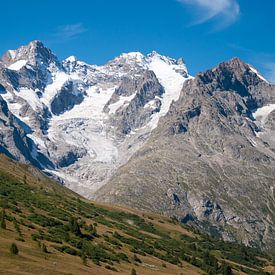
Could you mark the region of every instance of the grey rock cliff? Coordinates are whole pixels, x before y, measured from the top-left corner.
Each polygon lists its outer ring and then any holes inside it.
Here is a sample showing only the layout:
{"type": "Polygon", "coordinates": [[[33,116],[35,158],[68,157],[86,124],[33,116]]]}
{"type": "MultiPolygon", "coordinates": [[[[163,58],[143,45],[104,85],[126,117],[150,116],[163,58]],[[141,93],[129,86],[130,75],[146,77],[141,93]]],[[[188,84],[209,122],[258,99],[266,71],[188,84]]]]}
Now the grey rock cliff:
{"type": "Polygon", "coordinates": [[[96,192],[96,198],[110,203],[121,204],[178,217],[183,222],[192,222],[202,229],[215,235],[228,240],[237,240],[253,246],[262,246],[270,248],[274,245],[274,197],[273,190],[275,182],[275,155],[270,145],[257,136],[258,127],[253,116],[253,111],[266,104],[275,102],[275,89],[251,70],[249,66],[238,59],[233,59],[197,76],[194,80],[188,80],[184,85],[179,100],[172,105],[168,113],[161,121],[150,137],[147,143],[123,166],[119,168],[109,182],[96,192]]]}

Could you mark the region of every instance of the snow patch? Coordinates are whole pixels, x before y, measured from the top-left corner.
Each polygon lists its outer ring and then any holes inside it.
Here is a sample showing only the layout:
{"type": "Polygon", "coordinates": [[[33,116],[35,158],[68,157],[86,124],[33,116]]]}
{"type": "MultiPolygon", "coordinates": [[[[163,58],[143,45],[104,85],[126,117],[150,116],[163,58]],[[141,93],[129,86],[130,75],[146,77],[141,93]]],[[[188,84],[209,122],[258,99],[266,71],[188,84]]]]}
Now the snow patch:
{"type": "Polygon", "coordinates": [[[144,105],[144,108],[149,108],[153,109],[156,108],[156,98],[159,98],[161,100],[163,100],[159,97],[155,97],[155,99],[154,99],[150,101],[144,105]]]}
{"type": "Polygon", "coordinates": [[[95,120],[101,120],[107,118],[105,113],[103,111],[104,106],[105,106],[111,97],[114,92],[116,87],[108,88],[101,88],[97,86],[93,86],[86,90],[86,95],[82,103],[79,105],[74,106],[74,108],[69,111],[66,112],[59,116],[54,118],[56,120],[62,120],[78,118],[85,119],[92,118],[95,120]]]}
{"type": "Polygon", "coordinates": [[[121,54],[118,58],[122,58],[132,60],[134,60],[138,62],[142,62],[144,58],[144,55],[142,53],[138,52],[128,52],[130,53],[125,53],[121,54]]]}
{"type": "Polygon", "coordinates": [[[110,108],[109,114],[114,114],[120,107],[125,106],[125,105],[130,103],[132,99],[136,96],[136,93],[133,94],[129,96],[120,96],[118,101],[110,105],[109,106],[109,110],[110,108]]]}
{"type": "Polygon", "coordinates": [[[26,88],[20,88],[17,94],[19,96],[28,102],[28,103],[34,111],[38,109],[38,108],[42,108],[43,106],[39,98],[34,90],[26,88]]]}
{"type": "Polygon", "coordinates": [[[26,65],[28,61],[26,60],[20,60],[12,64],[8,67],[8,69],[16,71],[20,70],[20,69],[26,65]]]}
{"type": "Polygon", "coordinates": [[[65,59],[65,61],[70,62],[76,62],[77,60],[78,59],[74,56],[69,56],[69,57],[65,59]]]}
{"type": "Polygon", "coordinates": [[[8,52],[11,58],[14,59],[16,56],[16,51],[14,50],[8,50],[8,52]]]}
{"type": "Polygon", "coordinates": [[[55,95],[58,93],[64,84],[64,83],[70,79],[69,75],[63,72],[58,72],[53,75],[52,83],[46,86],[43,96],[41,100],[45,105],[49,107],[50,104],[55,95]]]}
{"type": "Polygon", "coordinates": [[[263,107],[259,108],[252,114],[255,119],[260,122],[261,125],[264,125],[266,121],[268,116],[271,112],[275,110],[275,104],[269,104],[263,107]]]}
{"type": "Polygon", "coordinates": [[[171,62],[167,62],[170,61],[163,58],[160,58],[159,54],[154,53],[151,56],[149,66],[148,64],[149,69],[153,71],[158,79],[161,85],[164,87],[165,91],[162,98],[162,103],[161,107],[160,112],[154,114],[151,119],[150,124],[152,129],[156,128],[160,117],[164,116],[168,111],[172,102],[178,100],[183,84],[188,78],[186,78],[179,73],[175,72],[179,65],[171,65],[171,62]]]}
{"type": "Polygon", "coordinates": [[[38,146],[38,149],[42,149],[40,148],[46,149],[46,146],[44,141],[33,133],[31,134],[26,135],[31,139],[32,139],[34,143],[38,146]]]}

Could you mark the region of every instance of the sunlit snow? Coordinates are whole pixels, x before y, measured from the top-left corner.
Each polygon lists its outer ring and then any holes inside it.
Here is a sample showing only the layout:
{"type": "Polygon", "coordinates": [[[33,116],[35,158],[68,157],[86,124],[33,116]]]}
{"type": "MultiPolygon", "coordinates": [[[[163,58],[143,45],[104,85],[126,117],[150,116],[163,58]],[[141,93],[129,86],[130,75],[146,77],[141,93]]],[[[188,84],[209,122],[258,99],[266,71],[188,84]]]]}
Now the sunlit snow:
{"type": "Polygon", "coordinates": [[[162,103],[161,107],[160,112],[154,114],[150,122],[152,129],[156,128],[160,117],[164,116],[168,111],[173,100],[175,101],[178,100],[183,84],[187,79],[178,73],[174,70],[177,65],[172,65],[167,62],[159,57],[156,53],[151,59],[149,64],[149,68],[155,73],[160,83],[164,87],[165,91],[162,99],[162,103]]]}
{"type": "Polygon", "coordinates": [[[127,97],[128,96],[120,96],[119,100],[116,102],[110,105],[109,106],[109,110],[110,108],[109,114],[114,114],[120,107],[125,106],[125,105],[130,103],[130,102],[136,95],[136,93],[135,93],[131,95],[127,97]]]}
{"type": "Polygon", "coordinates": [[[262,126],[265,122],[269,114],[274,110],[275,110],[275,104],[269,104],[265,106],[257,109],[253,114],[254,118],[258,121],[259,121],[262,126]]]}
{"type": "Polygon", "coordinates": [[[19,70],[27,64],[27,60],[20,60],[12,64],[8,67],[8,69],[17,71],[19,70]]]}

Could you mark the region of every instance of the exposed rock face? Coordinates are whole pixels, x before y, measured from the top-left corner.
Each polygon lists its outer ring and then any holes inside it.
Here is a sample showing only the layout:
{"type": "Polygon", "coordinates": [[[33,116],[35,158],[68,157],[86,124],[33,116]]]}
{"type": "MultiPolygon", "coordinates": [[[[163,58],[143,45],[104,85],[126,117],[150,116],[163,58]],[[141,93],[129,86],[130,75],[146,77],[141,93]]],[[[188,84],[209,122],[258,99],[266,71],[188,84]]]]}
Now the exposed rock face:
{"type": "Polygon", "coordinates": [[[20,87],[43,90],[47,84],[52,81],[51,76],[51,72],[59,70],[62,70],[62,65],[57,59],[55,55],[39,41],[32,41],[29,45],[20,47],[20,48],[14,51],[8,51],[2,58],[3,63],[10,69],[6,73],[7,81],[8,79],[17,90],[20,87]]]}
{"type": "Polygon", "coordinates": [[[26,135],[31,131],[28,127],[10,112],[6,103],[0,95],[0,148],[0,153],[3,153],[13,159],[19,160],[24,162],[26,160],[39,168],[43,168],[39,161],[46,163],[50,166],[52,165],[50,161],[40,153],[36,151],[36,147],[32,140],[26,135]]]}
{"type": "Polygon", "coordinates": [[[160,111],[161,105],[161,97],[165,92],[163,87],[162,87],[153,71],[143,71],[136,79],[129,78],[125,78],[121,81],[120,86],[116,89],[111,98],[103,109],[108,112],[112,112],[115,114],[111,122],[113,127],[117,128],[118,133],[129,134],[133,130],[143,127],[150,121],[152,114],[160,111]],[[121,101],[121,97],[124,98],[124,104],[119,107],[119,102],[121,101]],[[119,108],[116,108],[117,104],[119,108]],[[113,106],[114,108],[109,108],[113,106]]]}
{"type": "Polygon", "coordinates": [[[76,104],[80,104],[84,99],[85,92],[83,92],[83,87],[78,87],[77,83],[71,82],[73,81],[69,81],[65,83],[64,83],[63,87],[60,90],[54,97],[51,102],[51,112],[55,115],[59,115],[63,113],[72,109],[76,104]]]}
{"type": "MultiPolygon", "coordinates": [[[[188,80],[184,85],[179,100],[172,105],[168,113],[161,121],[150,137],[148,141],[124,166],[120,167],[110,181],[96,193],[96,198],[107,202],[116,203],[176,216],[183,222],[193,221],[200,227],[206,229],[214,234],[230,240],[236,239],[250,245],[260,245],[271,248],[274,243],[274,195],[273,190],[275,182],[275,155],[271,144],[261,138],[261,130],[254,116],[254,111],[266,105],[275,103],[275,88],[265,81],[247,65],[238,59],[234,59],[229,62],[222,63],[214,69],[198,75],[194,80],[188,80]]],[[[268,116],[266,128],[272,121],[272,111],[268,116]]]]}

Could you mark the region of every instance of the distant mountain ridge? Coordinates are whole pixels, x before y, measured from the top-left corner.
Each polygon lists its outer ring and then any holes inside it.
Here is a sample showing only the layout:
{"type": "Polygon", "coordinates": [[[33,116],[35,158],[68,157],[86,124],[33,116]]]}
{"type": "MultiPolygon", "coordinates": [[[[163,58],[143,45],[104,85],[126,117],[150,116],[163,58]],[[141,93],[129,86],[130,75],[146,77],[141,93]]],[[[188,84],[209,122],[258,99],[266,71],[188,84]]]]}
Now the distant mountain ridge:
{"type": "Polygon", "coordinates": [[[193,78],[189,74],[183,59],[176,60],[153,52],[145,56],[139,52],[125,53],[101,66],[87,64],[73,56],[61,61],[39,41],[33,41],[28,45],[6,52],[0,62],[0,151],[14,159],[32,164],[54,177],[71,189],[87,197],[157,212],[176,217],[183,222],[192,222],[202,229],[224,239],[241,241],[248,245],[269,248],[274,244],[274,231],[275,133],[275,88],[253,67],[236,58],[224,63],[193,78]]]}

